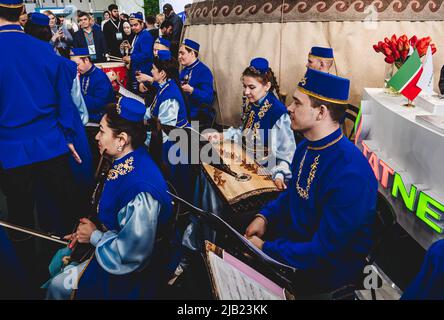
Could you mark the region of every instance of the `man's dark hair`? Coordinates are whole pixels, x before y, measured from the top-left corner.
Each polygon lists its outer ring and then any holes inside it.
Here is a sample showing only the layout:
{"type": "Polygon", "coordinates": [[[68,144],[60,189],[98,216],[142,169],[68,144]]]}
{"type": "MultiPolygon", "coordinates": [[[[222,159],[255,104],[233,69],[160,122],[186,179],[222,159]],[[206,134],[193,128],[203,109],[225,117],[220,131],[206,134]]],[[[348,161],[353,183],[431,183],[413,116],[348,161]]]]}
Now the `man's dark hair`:
{"type": "Polygon", "coordinates": [[[118,6],[116,4],[112,4],[108,6],[108,10],[111,12],[113,10],[118,10],[118,6]]]}
{"type": "Polygon", "coordinates": [[[146,23],[152,25],[154,25],[156,21],[156,18],[153,16],[147,16],[146,19],[146,23]]]}
{"type": "Polygon", "coordinates": [[[19,21],[19,17],[25,12],[24,6],[17,8],[10,8],[0,7],[0,18],[5,20],[9,22],[17,22],[19,21]]]}
{"type": "Polygon", "coordinates": [[[189,3],[185,5],[184,8],[185,9],[191,8],[192,6],[193,5],[189,3]]]}
{"type": "Polygon", "coordinates": [[[167,28],[171,27],[169,26],[173,27],[173,23],[169,20],[165,20],[164,23],[163,21],[160,27],[160,29],[167,28]]]}
{"type": "Polygon", "coordinates": [[[49,42],[51,40],[52,34],[49,26],[43,26],[36,24],[32,23],[31,19],[25,26],[24,29],[25,33],[26,33],[36,38],[45,42],[49,42]]]}
{"type": "Polygon", "coordinates": [[[347,109],[347,105],[345,104],[340,104],[326,101],[310,96],[309,97],[310,101],[313,108],[317,108],[321,106],[322,105],[326,106],[328,110],[333,121],[339,123],[342,121],[345,115],[347,109]]]}
{"type": "Polygon", "coordinates": [[[90,16],[87,12],[81,11],[79,11],[77,15],[79,17],[77,18],[83,17],[85,16],[89,18],[90,16]]]}

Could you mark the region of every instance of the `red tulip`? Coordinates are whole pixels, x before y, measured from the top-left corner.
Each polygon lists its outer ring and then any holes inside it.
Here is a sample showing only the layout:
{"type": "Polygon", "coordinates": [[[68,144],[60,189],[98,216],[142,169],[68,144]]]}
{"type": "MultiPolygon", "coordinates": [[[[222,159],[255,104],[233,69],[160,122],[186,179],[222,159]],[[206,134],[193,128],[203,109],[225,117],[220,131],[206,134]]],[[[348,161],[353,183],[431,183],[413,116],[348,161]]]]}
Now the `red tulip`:
{"type": "Polygon", "coordinates": [[[408,55],[408,51],[402,51],[401,54],[401,60],[404,61],[405,61],[408,55]]]}
{"type": "Polygon", "coordinates": [[[383,53],[387,56],[392,56],[393,53],[391,49],[387,47],[386,47],[383,49],[383,53]]]}
{"type": "Polygon", "coordinates": [[[397,43],[397,38],[395,34],[393,34],[391,38],[391,40],[393,43],[397,43]]]}
{"type": "Polygon", "coordinates": [[[408,42],[409,39],[408,38],[405,34],[401,36],[400,39],[402,39],[403,42],[408,42]]]}
{"type": "Polygon", "coordinates": [[[389,58],[389,56],[384,59],[386,63],[391,64],[395,62],[393,61],[395,61],[393,57],[390,56],[389,58]]]}
{"type": "Polygon", "coordinates": [[[388,45],[390,45],[391,41],[386,37],[384,38],[384,42],[388,45]]]}
{"type": "Polygon", "coordinates": [[[404,45],[403,51],[405,51],[409,52],[410,48],[409,42],[405,42],[404,45]]]}
{"type": "Polygon", "coordinates": [[[393,50],[393,56],[395,60],[396,60],[400,59],[401,55],[399,51],[395,50],[394,52],[393,50]]]}
{"type": "Polygon", "coordinates": [[[415,35],[411,37],[409,41],[409,42],[412,47],[416,47],[415,46],[418,40],[416,35],[415,35]]]}
{"type": "Polygon", "coordinates": [[[374,51],[378,53],[379,51],[380,53],[380,50],[378,46],[377,45],[373,45],[373,47],[374,51]]]}

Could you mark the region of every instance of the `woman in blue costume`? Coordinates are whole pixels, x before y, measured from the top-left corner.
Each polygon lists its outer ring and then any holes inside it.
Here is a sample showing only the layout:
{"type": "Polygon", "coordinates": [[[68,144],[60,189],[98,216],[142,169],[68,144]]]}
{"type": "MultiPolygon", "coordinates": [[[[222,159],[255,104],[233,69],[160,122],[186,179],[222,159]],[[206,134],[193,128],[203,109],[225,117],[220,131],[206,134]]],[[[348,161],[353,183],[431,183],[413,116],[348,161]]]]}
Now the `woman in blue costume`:
{"type": "Polygon", "coordinates": [[[177,264],[175,247],[167,236],[173,216],[171,199],[167,193],[168,187],[158,167],[143,144],[146,138],[146,128],[142,121],[146,110],[144,105],[132,99],[122,98],[117,105],[110,105],[100,123],[100,130],[96,137],[100,152],[105,152],[115,159],[106,179],[98,208],[98,218],[106,229],[101,231],[88,219],[82,218],[75,234],[65,237],[71,241],[71,248],[76,242],[89,243],[96,248],[93,257],[80,264],[71,263],[63,267],[59,257],[70,254],[69,250],[63,249],[55,256],[51,265],[53,277],[47,284],[47,299],[66,299],[74,297],[80,299],[126,299],[157,298],[161,287],[166,284],[168,277],[173,274],[177,264]]]}
{"type": "MultiPolygon", "coordinates": [[[[164,125],[174,126],[180,128],[189,127],[183,93],[178,85],[178,64],[172,57],[170,51],[164,50],[158,50],[158,56],[154,60],[152,71],[153,80],[158,88],[157,93],[151,105],[147,110],[145,117],[146,120],[156,118],[164,125]]],[[[179,159],[181,158],[180,149],[176,152],[171,148],[175,143],[169,139],[167,134],[162,133],[163,145],[163,160],[168,166],[166,178],[172,183],[180,195],[188,199],[192,197],[189,186],[190,182],[190,172],[186,164],[175,163],[169,158],[170,149],[172,154],[170,156],[179,159]]],[[[146,145],[150,145],[151,137],[151,132],[148,132],[146,145]]]]}
{"type": "MultiPolygon", "coordinates": [[[[263,58],[254,58],[244,71],[241,78],[244,92],[242,111],[242,126],[237,128],[231,127],[223,133],[211,133],[205,135],[210,141],[231,140],[240,144],[244,138],[247,150],[256,150],[264,152],[253,155],[256,161],[268,169],[277,187],[281,190],[286,189],[286,183],[291,177],[290,165],[296,148],[294,137],[291,127],[291,122],[286,108],[273,92],[279,95],[279,86],[272,70],[267,60],[263,58]]],[[[197,204],[205,209],[220,215],[224,210],[224,203],[210,182],[202,174],[196,195],[202,195],[202,199],[198,199],[197,204]]],[[[184,239],[184,244],[191,249],[196,248],[195,237],[191,235],[193,227],[191,226],[187,229],[184,239]]]]}

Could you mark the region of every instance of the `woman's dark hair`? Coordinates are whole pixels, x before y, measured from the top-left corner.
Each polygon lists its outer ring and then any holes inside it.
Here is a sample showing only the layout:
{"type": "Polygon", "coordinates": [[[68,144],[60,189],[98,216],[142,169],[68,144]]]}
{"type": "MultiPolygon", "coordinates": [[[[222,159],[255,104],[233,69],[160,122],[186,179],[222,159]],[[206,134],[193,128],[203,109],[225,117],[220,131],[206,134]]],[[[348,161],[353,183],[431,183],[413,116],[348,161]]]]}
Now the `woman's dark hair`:
{"type": "Polygon", "coordinates": [[[253,67],[250,66],[246,68],[242,74],[242,77],[248,76],[256,79],[264,85],[265,85],[269,82],[271,83],[271,87],[270,89],[271,91],[275,91],[278,98],[280,98],[280,89],[277,80],[273,71],[270,67],[267,72],[263,73],[259,72],[258,70],[253,67]]]}
{"type": "Polygon", "coordinates": [[[108,125],[112,130],[115,136],[123,132],[127,133],[127,134],[131,139],[131,145],[133,149],[135,149],[143,145],[147,137],[147,130],[146,125],[142,122],[133,122],[123,118],[118,114],[116,106],[113,102],[112,104],[107,104],[105,113],[107,116],[106,120],[108,125]]]}
{"type": "Polygon", "coordinates": [[[25,6],[21,6],[23,7],[16,8],[12,8],[0,7],[0,18],[5,20],[9,22],[17,22],[19,21],[19,17],[25,12],[25,6]]]}
{"type": "Polygon", "coordinates": [[[26,24],[24,28],[25,33],[26,33],[36,38],[45,42],[49,42],[52,38],[52,34],[51,30],[49,26],[43,26],[35,24],[30,20],[26,23],[26,24]]]}

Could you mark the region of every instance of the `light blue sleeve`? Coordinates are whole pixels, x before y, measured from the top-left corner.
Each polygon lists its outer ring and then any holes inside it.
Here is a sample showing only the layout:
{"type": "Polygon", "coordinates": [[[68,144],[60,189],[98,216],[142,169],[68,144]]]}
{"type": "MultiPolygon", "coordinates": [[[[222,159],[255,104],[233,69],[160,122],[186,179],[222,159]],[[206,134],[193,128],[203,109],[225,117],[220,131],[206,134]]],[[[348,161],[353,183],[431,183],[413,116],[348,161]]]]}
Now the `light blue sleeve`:
{"type": "Polygon", "coordinates": [[[288,114],[283,114],[276,122],[272,129],[271,134],[272,142],[271,146],[272,150],[272,154],[276,157],[277,165],[272,168],[271,172],[273,180],[275,180],[279,178],[283,180],[291,179],[292,175],[290,168],[291,163],[296,149],[296,144],[293,132],[291,128],[291,121],[288,114]]]}
{"type": "MultiPolygon", "coordinates": [[[[179,102],[175,99],[168,99],[161,103],[159,107],[159,112],[158,117],[161,123],[165,125],[175,126],[177,123],[179,108],[179,102]]],[[[144,119],[146,120],[151,118],[151,110],[147,109],[144,119]]],[[[151,136],[151,132],[147,132],[147,139],[145,143],[148,146],[151,136]]],[[[168,140],[168,135],[163,132],[163,144],[168,140]]]]}
{"type": "Polygon", "coordinates": [[[118,232],[114,230],[103,233],[97,230],[93,232],[90,239],[90,243],[96,247],[95,255],[100,266],[106,271],[112,274],[121,275],[130,273],[145,265],[149,262],[155,243],[158,217],[160,210],[160,204],[147,192],[140,193],[122,209],[118,213],[119,224],[122,229],[118,232]]]}
{"type": "Polygon", "coordinates": [[[84,100],[82,95],[81,90],[80,82],[78,77],[76,77],[73,81],[73,85],[71,90],[71,94],[73,101],[79,112],[82,123],[85,125],[89,122],[89,114],[84,100]]]}
{"type": "Polygon", "coordinates": [[[241,141],[242,133],[242,129],[240,128],[231,127],[224,131],[223,136],[224,140],[233,140],[237,142],[241,141]]]}

